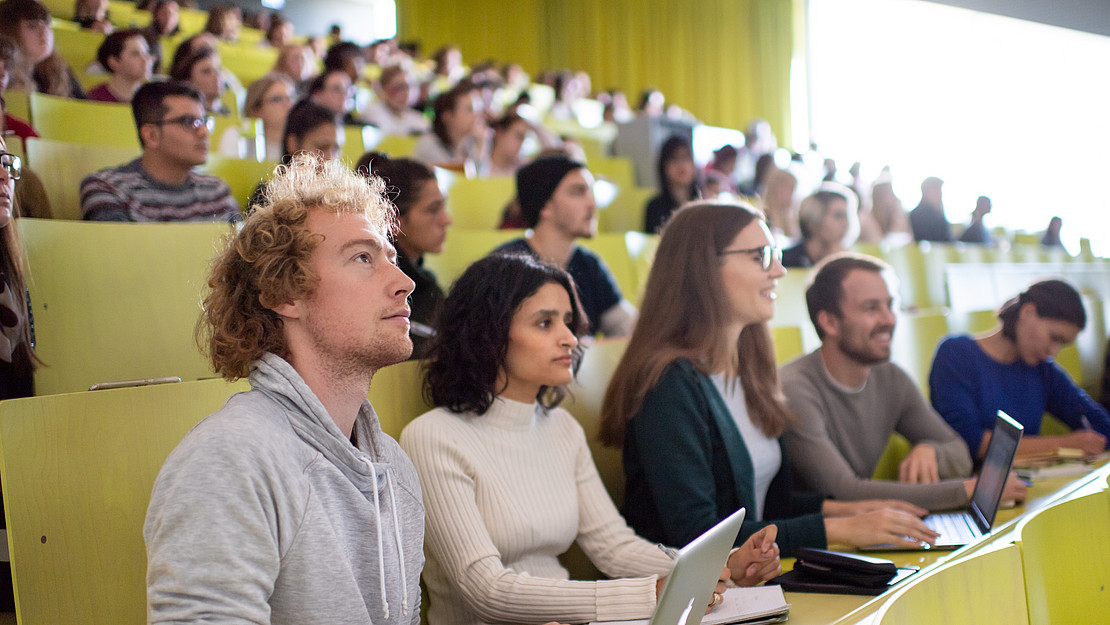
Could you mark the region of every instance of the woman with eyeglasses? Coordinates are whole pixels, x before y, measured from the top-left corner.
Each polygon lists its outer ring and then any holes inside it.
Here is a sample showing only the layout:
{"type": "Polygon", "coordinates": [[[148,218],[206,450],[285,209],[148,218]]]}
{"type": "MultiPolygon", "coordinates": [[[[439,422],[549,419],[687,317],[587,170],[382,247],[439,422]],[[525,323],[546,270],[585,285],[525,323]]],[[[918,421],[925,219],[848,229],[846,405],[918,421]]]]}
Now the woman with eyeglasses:
{"type": "Polygon", "coordinates": [[[271,72],[251,83],[247,90],[244,106],[245,117],[262,120],[263,137],[243,137],[241,129],[238,125],[229,126],[220,137],[218,150],[221,155],[229,157],[276,161],[280,160],[283,154],[282,139],[289,113],[294,103],[295,89],[293,82],[288,76],[275,72],[271,72]],[[260,155],[258,147],[264,147],[264,152],[260,155]]]}
{"type": "MultiPolygon", "coordinates": [[[[431,601],[427,616],[430,624],[531,623],[553,620],[572,623],[647,618],[654,609],[658,591],[673,562],[657,545],[633,534],[619,514],[600,479],[581,425],[558,405],[573,378],[579,356],[578,338],[587,324],[572,281],[566,271],[525,256],[490,255],[472,264],[446,297],[427,370],[424,390],[438,408],[414,420],[403,430],[400,442],[419,474],[426,510],[424,577],[431,601]],[[613,578],[599,581],[570,580],[558,557],[576,542],[599,569],[613,578]]],[[[771,527],[731,555],[734,582],[753,586],[781,570],[771,527]]]]}
{"type": "Polygon", "coordinates": [[[21,176],[21,161],[19,157],[6,152],[6,144],[0,136],[0,331],[0,400],[34,395],[33,373],[37,360],[34,353],[30,304],[24,278],[22,250],[14,220],[15,214],[15,182],[21,176]]]}
{"type": "Polygon", "coordinates": [[[927,511],[903,502],[887,501],[838,502],[795,491],[781,434],[795,421],[785,406],[767,322],[773,317],[776,281],[786,273],[781,264],[781,253],[761,215],[746,205],[699,202],[680,208],[665,226],[645,291],[640,317],[626,351],[611,380],[602,409],[600,438],[606,445],[623,446],[626,487],[625,517],[640,536],[668,544],[684,544],[742,506],[749,511],[737,540],[737,546],[770,522],[778,526],[778,543],[784,555],[794,554],[799,547],[823,548],[832,543],[856,545],[895,543],[907,546],[936,538],[920,519],[927,511]]]}

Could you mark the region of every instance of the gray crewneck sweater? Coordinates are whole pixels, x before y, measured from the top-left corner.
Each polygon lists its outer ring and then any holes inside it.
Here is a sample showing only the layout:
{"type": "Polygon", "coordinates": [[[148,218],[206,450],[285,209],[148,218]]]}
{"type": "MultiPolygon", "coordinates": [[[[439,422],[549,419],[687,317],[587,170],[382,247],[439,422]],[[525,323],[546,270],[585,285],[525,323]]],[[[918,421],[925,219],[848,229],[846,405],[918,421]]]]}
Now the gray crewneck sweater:
{"type": "Polygon", "coordinates": [[[414,625],[420,622],[420,574],[423,567],[423,506],[419,482],[412,463],[393,439],[383,433],[369,401],[363,404],[355,424],[357,449],[340,431],[317,398],[288,362],[269,353],[253,364],[250,380],[253,390],[233,396],[221,410],[200,422],[168,457],[155,483],[144,529],[148,559],[148,622],[389,624],[414,625]]]}

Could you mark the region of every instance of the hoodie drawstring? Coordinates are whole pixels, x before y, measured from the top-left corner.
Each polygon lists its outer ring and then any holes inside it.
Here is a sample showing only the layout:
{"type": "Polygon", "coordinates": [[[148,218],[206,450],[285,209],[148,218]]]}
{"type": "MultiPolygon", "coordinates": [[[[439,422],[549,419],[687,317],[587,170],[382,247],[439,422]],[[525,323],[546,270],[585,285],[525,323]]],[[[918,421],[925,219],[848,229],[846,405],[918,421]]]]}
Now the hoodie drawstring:
{"type": "MultiPolygon", "coordinates": [[[[365,460],[370,469],[373,483],[372,488],[375,513],[379,521],[376,525],[377,535],[377,551],[379,562],[379,576],[384,619],[389,620],[389,608],[388,599],[386,593],[386,579],[383,550],[383,539],[380,519],[381,515],[377,483],[377,474],[373,463],[369,460],[365,460]]],[[[402,584],[407,586],[407,580],[402,584]]],[[[396,523],[396,516],[393,521],[396,523]]]]}
{"type": "MultiPolygon", "coordinates": [[[[380,500],[378,494],[378,476],[373,462],[368,459],[363,459],[370,469],[373,482],[373,501],[376,515],[379,521],[376,525],[377,535],[377,549],[379,564],[379,575],[384,619],[389,619],[389,606],[386,594],[386,579],[381,522],[380,500]]],[[[401,579],[402,599],[402,614],[408,616],[408,583],[397,507],[392,480],[387,469],[385,477],[389,493],[395,542],[397,546],[401,579]]]]}
{"type": "Polygon", "coordinates": [[[387,470],[387,484],[390,495],[395,539],[397,546],[402,584],[402,615],[408,616],[407,606],[409,601],[407,589],[408,589],[404,555],[397,508],[392,480],[389,472],[387,470]]]}

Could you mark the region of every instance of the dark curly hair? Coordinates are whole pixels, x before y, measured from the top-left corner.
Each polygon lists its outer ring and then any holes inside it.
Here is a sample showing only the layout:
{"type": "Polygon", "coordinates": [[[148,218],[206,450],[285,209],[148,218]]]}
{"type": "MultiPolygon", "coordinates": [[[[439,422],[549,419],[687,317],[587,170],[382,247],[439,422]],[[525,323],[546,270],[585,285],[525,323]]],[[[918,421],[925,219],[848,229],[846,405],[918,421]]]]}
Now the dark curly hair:
{"type": "MultiPolygon", "coordinates": [[[[424,383],[424,395],[434,406],[442,406],[458,413],[484,414],[504,388],[497,388],[498,375],[505,362],[509,341],[509,331],[514,315],[524,301],[548,283],[560,284],[569,295],[573,312],[571,326],[577,337],[586,330],[586,320],[571,277],[563,270],[525,255],[509,255],[493,254],[473,263],[455,283],[444,303],[439,322],[439,332],[432,346],[424,383]]],[[[547,409],[556,406],[567,393],[564,387],[542,387],[536,400],[547,409]]],[[[580,347],[574,356],[574,371],[580,361],[580,347]]]]}

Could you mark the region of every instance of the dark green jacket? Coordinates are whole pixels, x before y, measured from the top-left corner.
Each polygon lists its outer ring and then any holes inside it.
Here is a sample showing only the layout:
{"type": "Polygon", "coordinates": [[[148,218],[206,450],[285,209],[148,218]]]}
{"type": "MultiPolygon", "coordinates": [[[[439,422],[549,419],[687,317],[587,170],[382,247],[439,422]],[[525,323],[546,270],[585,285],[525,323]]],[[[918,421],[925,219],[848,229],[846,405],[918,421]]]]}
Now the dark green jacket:
{"type": "MultiPolygon", "coordinates": [[[[642,537],[680,548],[742,506],[753,512],[755,501],[752,462],[744,440],[712,380],[683,358],[669,364],[658,384],[647,393],[643,405],[627,426],[623,460],[627,483],[623,513],[632,528],[642,537]]],[[[821,496],[794,492],[786,452],[780,437],[782,467],[771,483],[766,497],[763,521],[745,519],[735,545],[740,545],[761,528],[773,522],[778,528],[777,542],[784,556],[791,556],[798,547],[826,548],[821,496]]]]}

